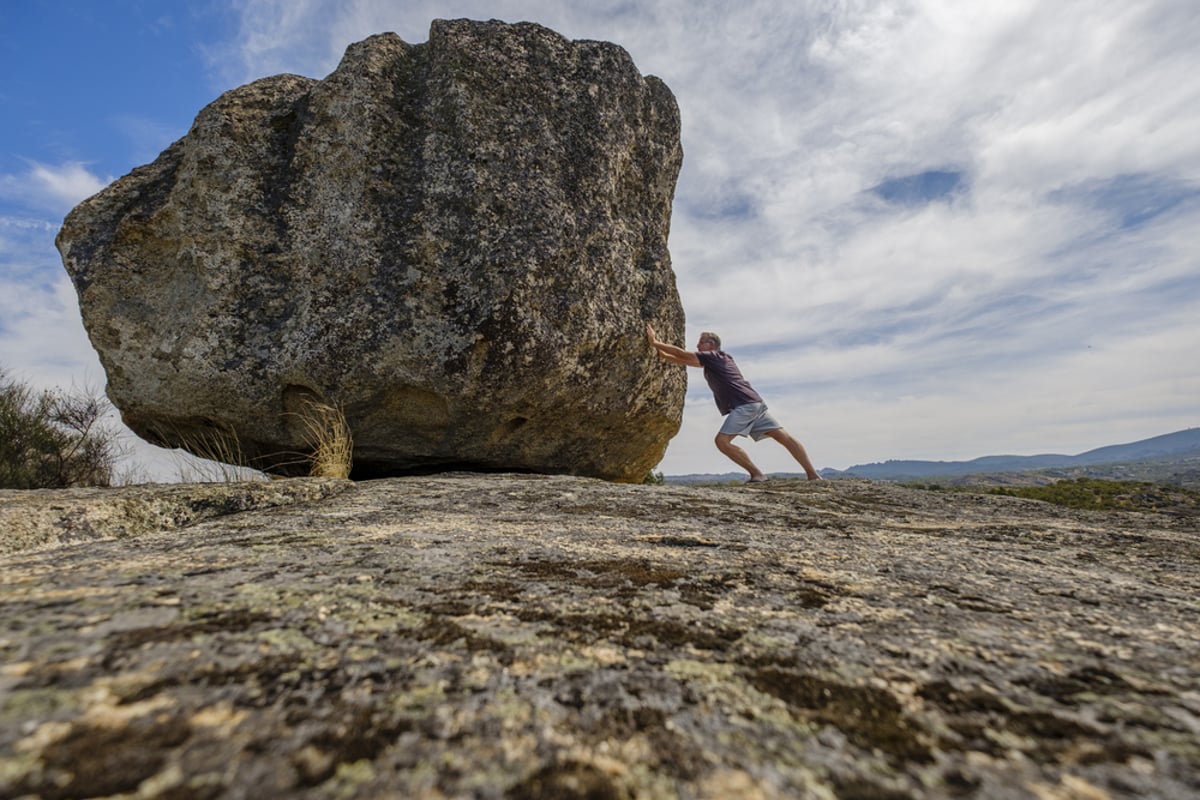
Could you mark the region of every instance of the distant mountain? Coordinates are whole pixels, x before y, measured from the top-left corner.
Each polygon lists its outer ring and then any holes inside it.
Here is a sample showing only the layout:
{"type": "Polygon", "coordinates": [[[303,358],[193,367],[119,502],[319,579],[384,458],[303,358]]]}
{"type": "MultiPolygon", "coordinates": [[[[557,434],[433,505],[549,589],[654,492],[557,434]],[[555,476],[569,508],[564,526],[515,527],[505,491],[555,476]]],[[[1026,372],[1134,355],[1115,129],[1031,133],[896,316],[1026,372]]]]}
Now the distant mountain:
{"type": "Polygon", "coordinates": [[[1076,455],[1045,454],[1030,456],[1003,455],[982,457],[968,461],[941,461],[895,460],[853,466],[843,471],[823,471],[823,474],[841,477],[858,477],[879,480],[903,480],[934,477],[1010,472],[1165,459],[1200,457],[1200,428],[1191,428],[1131,443],[1102,447],[1076,455]]]}

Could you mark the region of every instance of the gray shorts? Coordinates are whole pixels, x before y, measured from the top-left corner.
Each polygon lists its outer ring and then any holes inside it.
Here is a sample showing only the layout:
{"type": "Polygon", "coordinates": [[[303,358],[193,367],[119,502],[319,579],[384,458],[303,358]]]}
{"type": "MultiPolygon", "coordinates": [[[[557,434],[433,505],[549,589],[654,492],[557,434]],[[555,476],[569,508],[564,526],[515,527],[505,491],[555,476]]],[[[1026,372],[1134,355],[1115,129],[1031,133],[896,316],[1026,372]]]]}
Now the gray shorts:
{"type": "Polygon", "coordinates": [[[749,403],[735,408],[728,414],[719,432],[723,434],[752,437],[754,441],[758,441],[765,437],[770,431],[779,429],[783,427],[769,412],[765,403],[749,403]]]}

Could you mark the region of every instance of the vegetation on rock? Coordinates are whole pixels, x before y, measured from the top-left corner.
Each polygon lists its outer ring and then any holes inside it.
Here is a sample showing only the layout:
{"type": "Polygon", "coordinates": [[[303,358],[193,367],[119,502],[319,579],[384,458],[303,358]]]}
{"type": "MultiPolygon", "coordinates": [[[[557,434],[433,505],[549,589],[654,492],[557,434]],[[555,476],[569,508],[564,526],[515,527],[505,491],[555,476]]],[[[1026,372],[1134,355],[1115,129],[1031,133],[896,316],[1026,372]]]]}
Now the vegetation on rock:
{"type": "Polygon", "coordinates": [[[1074,509],[1139,511],[1165,511],[1200,508],[1200,492],[1145,482],[1119,481],[1090,478],[1079,478],[1072,480],[1064,480],[1042,486],[1002,487],[991,489],[989,493],[1039,500],[1074,509]]]}
{"type": "Polygon", "coordinates": [[[308,458],[310,466],[309,475],[313,477],[338,478],[349,478],[353,464],[353,437],[342,407],[316,402],[308,402],[299,417],[306,430],[312,451],[308,458]]]}
{"type": "Polygon", "coordinates": [[[91,393],[79,391],[69,393],[57,390],[36,391],[26,384],[9,378],[0,367],[0,489],[66,488],[80,486],[107,486],[113,482],[116,462],[123,452],[117,433],[105,420],[109,407],[106,400],[91,393]]]}

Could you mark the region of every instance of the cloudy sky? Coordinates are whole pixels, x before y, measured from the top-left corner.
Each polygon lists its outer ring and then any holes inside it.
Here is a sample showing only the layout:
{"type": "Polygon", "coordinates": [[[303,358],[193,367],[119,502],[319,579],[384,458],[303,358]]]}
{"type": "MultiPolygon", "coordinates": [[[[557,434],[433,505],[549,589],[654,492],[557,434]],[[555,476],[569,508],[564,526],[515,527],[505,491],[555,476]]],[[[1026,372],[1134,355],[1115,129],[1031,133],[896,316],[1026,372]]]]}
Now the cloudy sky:
{"type": "MultiPolygon", "coordinates": [[[[1200,425],[1200,17],[1196,0],[741,0],[440,0],[199,0],[187,4],[126,0],[27,0],[0,8],[0,366],[36,386],[103,385],[103,374],[80,323],[74,294],[52,243],[63,216],[74,204],[155,155],[186,132],[198,110],[224,91],[264,75],[291,72],[319,78],[333,70],[347,44],[389,29],[413,44],[427,41],[430,19],[458,17],[539,22],[573,39],[602,39],[625,46],[642,72],[662,77],[680,102],[685,159],[676,194],[670,245],[692,346],[700,330],[714,329],[783,423],[806,444],[818,467],[839,467],[891,458],[960,459],[992,454],[1074,453],[1200,425]]],[[[720,419],[700,374],[692,371],[682,427],[659,468],[668,474],[732,470],[711,443],[720,419]]],[[[747,447],[767,471],[796,470],[783,449],[768,441],[747,447]]]]}

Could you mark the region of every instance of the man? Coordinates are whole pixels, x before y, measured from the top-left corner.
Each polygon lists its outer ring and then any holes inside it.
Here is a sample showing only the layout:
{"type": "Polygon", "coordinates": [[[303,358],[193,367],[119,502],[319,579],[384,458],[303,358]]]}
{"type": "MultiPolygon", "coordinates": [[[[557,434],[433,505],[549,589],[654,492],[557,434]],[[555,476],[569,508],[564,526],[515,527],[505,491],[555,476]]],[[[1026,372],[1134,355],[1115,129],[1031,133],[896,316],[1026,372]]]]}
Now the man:
{"type": "Polygon", "coordinates": [[[720,337],[710,332],[701,333],[696,353],[659,341],[653,328],[647,323],[646,330],[648,341],[665,360],[681,365],[702,368],[719,410],[726,419],[715,439],[717,448],[750,474],[749,482],[754,483],[768,480],[742,448],[733,443],[737,435],[750,436],[756,441],[769,437],[782,444],[804,469],[808,480],[822,480],[801,443],[785,431],[770,413],[762,399],[740,372],[732,357],[720,350],[720,337]]]}

